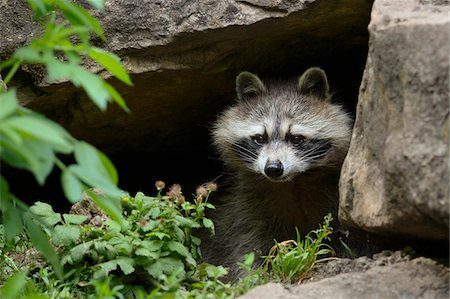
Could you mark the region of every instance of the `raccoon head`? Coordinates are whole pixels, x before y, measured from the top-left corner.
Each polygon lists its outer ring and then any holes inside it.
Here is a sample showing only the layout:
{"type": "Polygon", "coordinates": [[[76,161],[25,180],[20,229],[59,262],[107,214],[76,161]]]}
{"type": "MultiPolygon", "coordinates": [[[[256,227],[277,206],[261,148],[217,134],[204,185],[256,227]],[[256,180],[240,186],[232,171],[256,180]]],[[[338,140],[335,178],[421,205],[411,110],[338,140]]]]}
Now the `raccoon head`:
{"type": "Polygon", "coordinates": [[[335,166],[339,167],[347,151],[350,137],[350,119],[341,107],[330,102],[329,89],[327,78],[324,72],[318,68],[310,68],[299,78],[294,86],[284,83],[278,83],[266,86],[256,75],[248,72],[241,73],[236,77],[237,104],[228,109],[221,115],[216,123],[213,131],[214,143],[221,153],[224,161],[230,167],[244,171],[249,171],[260,174],[271,181],[281,182],[291,180],[297,175],[322,166],[335,166]]]}

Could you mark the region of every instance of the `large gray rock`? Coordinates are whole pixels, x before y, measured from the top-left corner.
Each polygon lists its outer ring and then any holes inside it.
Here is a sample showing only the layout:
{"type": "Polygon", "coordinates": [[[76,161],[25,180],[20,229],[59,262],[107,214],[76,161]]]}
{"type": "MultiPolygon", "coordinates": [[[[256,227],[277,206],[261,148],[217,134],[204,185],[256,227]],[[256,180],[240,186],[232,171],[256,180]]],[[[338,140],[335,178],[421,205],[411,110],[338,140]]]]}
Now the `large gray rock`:
{"type": "MultiPolygon", "coordinates": [[[[132,112],[128,115],[114,105],[109,106],[107,113],[102,113],[87,100],[85,94],[67,83],[56,84],[47,82],[40,69],[26,68],[28,74],[20,74],[15,83],[21,87],[22,101],[29,107],[50,116],[70,130],[76,137],[93,143],[108,153],[169,151],[192,152],[204,149],[208,143],[207,126],[219,111],[234,98],[234,79],[239,71],[248,70],[263,75],[278,76],[299,75],[305,68],[315,64],[323,67],[336,79],[332,87],[341,87],[350,94],[356,93],[366,52],[367,42],[366,28],[372,0],[355,0],[332,2],[321,0],[249,0],[195,1],[175,0],[169,1],[147,0],[108,0],[102,12],[95,12],[105,30],[106,42],[94,41],[122,56],[126,69],[133,75],[134,87],[127,87],[113,79],[109,80],[124,97],[132,112]],[[341,77],[344,66],[347,73],[345,80],[341,77]]],[[[31,22],[31,15],[23,0],[0,0],[0,59],[8,55],[15,47],[27,42],[38,34],[37,26],[31,22]]]]}
{"type": "Polygon", "coordinates": [[[449,269],[431,260],[422,257],[410,260],[399,252],[392,254],[384,252],[371,259],[364,257],[353,260],[344,259],[327,262],[322,268],[320,275],[313,276],[312,280],[304,282],[297,286],[284,287],[279,284],[272,283],[255,288],[239,298],[244,299],[313,299],[317,298],[328,299],[340,299],[381,298],[385,299],[402,298],[422,298],[439,299],[449,298],[449,269]]]}
{"type": "Polygon", "coordinates": [[[343,166],[340,184],[341,198],[339,216],[341,222],[352,228],[395,237],[448,241],[449,235],[449,95],[450,11],[449,1],[423,1],[377,0],[374,4],[369,28],[370,38],[368,59],[360,91],[357,113],[350,149],[343,166]]]}

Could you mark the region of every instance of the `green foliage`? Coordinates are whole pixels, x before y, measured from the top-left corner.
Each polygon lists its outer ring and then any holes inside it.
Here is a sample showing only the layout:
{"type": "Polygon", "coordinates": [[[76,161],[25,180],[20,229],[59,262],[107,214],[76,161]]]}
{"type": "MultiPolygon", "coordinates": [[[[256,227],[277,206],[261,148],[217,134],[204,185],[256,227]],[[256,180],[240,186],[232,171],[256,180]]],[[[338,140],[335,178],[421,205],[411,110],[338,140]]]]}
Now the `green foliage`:
{"type": "MultiPolygon", "coordinates": [[[[34,40],[28,45],[17,49],[8,60],[0,63],[0,71],[9,70],[0,86],[0,156],[2,161],[13,167],[27,170],[33,174],[38,184],[43,185],[56,164],[62,171],[61,182],[66,197],[73,203],[81,199],[83,193],[90,187],[100,188],[101,193],[89,193],[94,201],[122,226],[124,225],[118,199],[124,193],[117,187],[118,179],[117,172],[109,159],[102,153],[89,144],[75,139],[60,125],[38,114],[20,106],[15,90],[6,87],[22,64],[39,64],[46,67],[48,81],[70,80],[75,86],[83,88],[87,95],[98,108],[105,110],[109,102],[114,101],[125,110],[129,111],[118,91],[99,76],[90,72],[83,67],[82,63],[89,59],[101,66],[125,84],[132,85],[131,81],[127,73],[120,63],[120,59],[114,54],[92,46],[89,38],[96,35],[104,40],[103,31],[96,19],[80,6],[67,0],[29,0],[28,3],[33,10],[36,18],[45,24],[45,30],[42,36],[34,40]],[[76,162],[66,167],[57,156],[61,154],[74,154],[76,162]]],[[[57,255],[40,226],[42,220],[21,201],[10,193],[7,181],[0,175],[0,202],[1,220],[4,226],[6,240],[10,242],[26,227],[32,241],[53,266],[57,274],[62,277],[62,268],[57,255]]],[[[67,227],[58,227],[59,236],[78,233],[67,227]]],[[[103,0],[87,1],[99,9],[103,6],[103,0]]],[[[62,238],[61,242],[65,244],[70,241],[62,238]]]]}
{"type": "Polygon", "coordinates": [[[0,295],[1,294],[3,298],[16,298],[22,291],[26,284],[26,273],[22,271],[17,271],[19,272],[14,273],[2,287],[0,295]]]}
{"type": "Polygon", "coordinates": [[[276,281],[291,283],[301,280],[315,264],[317,259],[321,256],[326,256],[334,253],[333,249],[327,244],[323,242],[329,239],[329,235],[333,232],[330,226],[332,219],[331,213],[325,217],[323,225],[318,229],[312,231],[302,240],[298,230],[296,228],[297,240],[292,240],[284,241],[280,243],[276,242],[275,246],[270,250],[269,255],[265,257],[265,269],[271,268],[271,277],[276,281]]]}
{"type": "MultiPolygon", "coordinates": [[[[63,293],[69,298],[98,293],[118,299],[120,294],[128,296],[148,293],[153,290],[155,294],[171,293],[184,288],[184,282],[198,279],[197,263],[200,259],[200,239],[192,233],[197,229],[204,229],[213,232],[214,227],[210,226],[204,215],[206,209],[214,207],[208,202],[209,192],[205,197],[200,194],[191,202],[185,200],[178,185],[174,185],[168,195],[161,195],[160,191],[156,197],[149,197],[140,192],[134,197],[125,196],[121,199],[123,218],[127,230],[122,230],[120,224],[103,214],[94,216],[101,221],[99,222],[82,215],[55,213],[51,206],[45,203],[39,202],[30,207],[30,212],[34,215],[53,246],[61,256],[61,262],[66,273],[63,280],[59,280],[52,268],[47,266],[33,271],[34,288],[51,297],[64,298],[63,293]],[[108,285],[103,284],[107,278],[108,285]]],[[[5,286],[13,284],[17,278],[12,277],[5,286]]]]}
{"type": "MultiPolygon", "coordinates": [[[[25,283],[14,276],[5,286],[14,285],[14,292],[24,297],[34,294],[48,298],[172,298],[180,299],[209,298],[229,299],[238,297],[254,287],[266,283],[270,280],[292,283],[302,278],[313,266],[319,258],[332,253],[332,249],[322,242],[330,235],[332,230],[329,226],[332,216],[327,216],[322,227],[308,234],[303,241],[297,235],[297,241],[288,241],[277,243],[265,259],[265,264],[260,267],[255,267],[255,256],[252,252],[246,256],[244,262],[240,265],[243,277],[232,283],[221,281],[228,271],[223,267],[200,263],[200,241],[193,233],[198,229],[213,231],[214,226],[205,225],[205,210],[213,207],[208,201],[210,191],[203,196],[200,192],[192,202],[186,201],[181,193],[181,189],[176,185],[165,195],[161,195],[161,188],[157,196],[151,197],[139,193],[134,197],[127,196],[122,198],[123,214],[127,229],[123,231],[118,223],[103,214],[97,215],[90,219],[81,215],[55,213],[50,206],[44,203],[36,203],[31,208],[51,242],[61,255],[65,273],[64,279],[59,279],[51,266],[27,267],[29,273],[25,283]]],[[[28,239],[24,236],[16,239],[16,252],[25,251],[19,240],[28,239]]],[[[4,259],[0,264],[10,265],[12,261],[4,259]]],[[[17,266],[9,267],[17,272],[17,266]]]]}

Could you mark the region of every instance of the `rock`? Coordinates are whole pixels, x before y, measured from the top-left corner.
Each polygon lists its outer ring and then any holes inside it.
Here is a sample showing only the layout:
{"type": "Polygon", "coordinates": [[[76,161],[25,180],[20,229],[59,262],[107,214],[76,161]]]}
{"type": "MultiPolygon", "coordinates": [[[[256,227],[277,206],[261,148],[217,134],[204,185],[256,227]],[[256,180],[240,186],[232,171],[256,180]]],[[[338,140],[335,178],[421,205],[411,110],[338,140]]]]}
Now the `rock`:
{"type": "Polygon", "coordinates": [[[274,299],[281,298],[288,299],[295,298],[289,291],[289,290],[282,285],[278,283],[270,283],[257,287],[251,290],[243,296],[237,297],[240,299],[274,299]]]}
{"type": "MultiPolygon", "coordinates": [[[[337,82],[334,86],[351,95],[348,102],[353,102],[365,57],[367,44],[366,28],[372,0],[353,0],[331,5],[322,0],[250,0],[208,1],[108,0],[102,12],[94,12],[104,27],[107,42],[93,41],[122,57],[125,66],[132,75],[133,87],[125,86],[114,79],[108,79],[124,97],[131,110],[131,115],[111,104],[106,113],[102,113],[88,101],[84,93],[67,83],[56,84],[47,82],[41,69],[25,68],[26,73],[14,83],[30,89],[21,100],[30,108],[43,113],[65,126],[76,137],[90,142],[110,154],[121,155],[125,152],[142,153],[164,152],[195,153],[206,148],[209,143],[207,125],[213,121],[217,113],[234,98],[234,79],[238,72],[247,70],[274,77],[300,74],[305,68],[314,64],[324,67],[337,82]],[[345,66],[351,80],[341,80],[341,70],[345,66]]],[[[9,29],[0,36],[0,52],[3,57],[14,48],[30,40],[37,32],[37,25],[30,22],[30,11],[23,5],[3,5],[0,11],[0,27],[9,29]],[[17,19],[15,15],[25,15],[25,19],[17,19]]],[[[93,66],[107,79],[110,75],[93,66]]]]}
{"type": "MultiPolygon", "coordinates": [[[[86,216],[86,220],[84,222],[90,225],[95,228],[99,228],[103,226],[106,221],[110,219],[110,218],[102,209],[97,206],[89,195],[85,192],[82,197],[80,201],[74,204],[70,209],[70,214],[81,215],[86,216]]],[[[97,194],[102,194],[102,191],[94,188],[91,191],[97,194]]]]}
{"type": "Polygon", "coordinates": [[[374,4],[369,30],[370,36],[368,59],[360,91],[357,114],[350,149],[342,169],[340,184],[341,198],[339,216],[341,223],[351,228],[385,236],[440,241],[448,246],[449,234],[449,105],[449,80],[450,22],[448,1],[425,1],[377,0],[374,4]]]}
{"type": "Polygon", "coordinates": [[[35,23],[33,23],[33,15],[30,9],[28,9],[27,1],[15,0],[2,0],[0,3],[0,28],[2,28],[2,33],[0,37],[0,61],[2,61],[19,46],[27,42],[31,41],[31,39],[38,36],[35,35],[38,29],[35,23]]]}
{"type": "MultiPolygon", "coordinates": [[[[352,0],[336,2],[321,0],[229,0],[225,1],[183,0],[162,1],[158,0],[107,0],[103,11],[94,13],[104,28],[106,41],[94,40],[96,45],[110,50],[120,56],[134,83],[133,87],[125,86],[94,65],[89,67],[102,74],[123,96],[131,110],[129,115],[115,105],[110,105],[106,113],[99,111],[87,98],[83,91],[66,82],[48,83],[41,68],[24,67],[9,85],[17,87],[21,103],[29,108],[42,113],[61,124],[77,138],[91,143],[107,154],[118,168],[121,187],[132,193],[138,191],[153,192],[153,182],[160,179],[172,183],[180,183],[188,190],[194,190],[200,183],[217,178],[222,171],[216,154],[210,146],[209,129],[219,112],[232,102],[235,96],[234,85],[236,75],[243,70],[254,72],[262,77],[285,78],[299,75],[307,68],[314,65],[325,69],[334,92],[350,111],[354,109],[367,51],[367,28],[372,0],[352,0]]],[[[9,0],[0,4],[0,28],[6,28],[0,36],[0,59],[9,55],[14,48],[27,42],[39,32],[37,24],[31,22],[31,14],[24,1],[9,0]]],[[[43,195],[41,189],[32,190],[11,186],[20,198],[55,198],[53,186],[43,195]]],[[[24,184],[23,177],[10,180],[24,184]]],[[[53,181],[59,184],[59,178],[55,177],[53,181]]]]}
{"type": "Polygon", "coordinates": [[[296,286],[285,288],[279,284],[272,283],[253,289],[239,299],[271,299],[284,298],[289,299],[328,298],[332,299],[388,298],[449,298],[449,268],[423,257],[416,258],[411,260],[400,252],[383,252],[372,258],[362,257],[354,260],[346,259],[339,259],[327,262],[318,268],[321,275],[314,275],[313,279],[296,286]]]}

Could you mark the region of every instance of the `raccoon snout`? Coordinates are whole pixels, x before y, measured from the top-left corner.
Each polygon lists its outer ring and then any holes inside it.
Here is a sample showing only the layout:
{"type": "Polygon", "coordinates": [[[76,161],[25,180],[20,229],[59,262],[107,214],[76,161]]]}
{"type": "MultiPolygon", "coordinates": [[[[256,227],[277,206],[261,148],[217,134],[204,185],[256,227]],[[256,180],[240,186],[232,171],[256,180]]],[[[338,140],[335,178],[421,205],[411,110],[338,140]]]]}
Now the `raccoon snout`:
{"type": "Polygon", "coordinates": [[[284,170],[283,165],[280,160],[278,160],[272,161],[268,160],[265,166],[264,171],[267,176],[273,179],[277,179],[281,177],[283,174],[284,170]]]}

